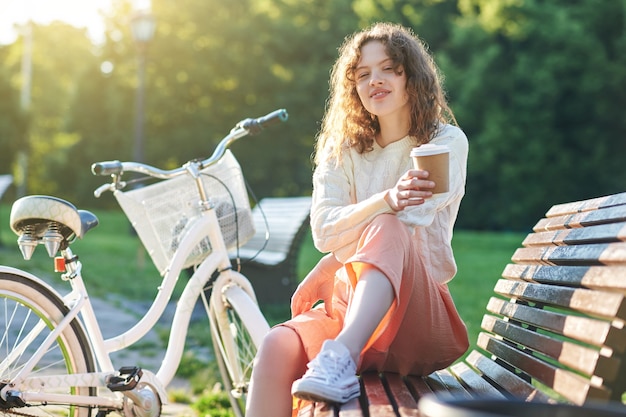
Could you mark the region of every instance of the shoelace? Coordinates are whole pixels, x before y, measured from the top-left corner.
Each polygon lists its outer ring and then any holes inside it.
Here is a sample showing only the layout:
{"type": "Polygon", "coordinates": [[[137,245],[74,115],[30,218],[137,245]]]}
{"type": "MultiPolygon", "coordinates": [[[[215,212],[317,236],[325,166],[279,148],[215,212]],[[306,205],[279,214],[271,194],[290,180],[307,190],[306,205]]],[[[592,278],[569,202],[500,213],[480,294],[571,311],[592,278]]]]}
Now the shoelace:
{"type": "Polygon", "coordinates": [[[322,351],[309,365],[309,369],[307,373],[315,377],[324,379],[327,383],[336,382],[345,371],[346,367],[341,368],[338,366],[341,358],[334,352],[328,351],[322,351]]]}

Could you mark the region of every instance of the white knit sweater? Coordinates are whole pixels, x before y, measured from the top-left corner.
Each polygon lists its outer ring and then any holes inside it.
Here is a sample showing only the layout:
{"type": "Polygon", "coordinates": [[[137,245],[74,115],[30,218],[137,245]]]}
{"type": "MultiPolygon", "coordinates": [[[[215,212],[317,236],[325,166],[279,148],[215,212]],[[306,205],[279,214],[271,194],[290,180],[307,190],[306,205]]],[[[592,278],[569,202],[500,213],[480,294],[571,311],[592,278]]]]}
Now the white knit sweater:
{"type": "MultiPolygon", "coordinates": [[[[334,162],[326,162],[319,165],[313,174],[313,196],[311,216],[311,223],[313,238],[316,248],[322,252],[332,252],[338,260],[344,263],[354,254],[361,234],[374,217],[383,213],[395,213],[384,199],[385,192],[394,186],[403,174],[413,166],[409,154],[415,144],[413,139],[407,136],[382,148],[374,141],[374,151],[360,154],[353,149],[344,154],[341,165],[335,166],[334,162]]],[[[445,124],[431,143],[447,145],[450,149],[450,189],[448,193],[434,195],[423,204],[411,207],[397,213],[398,218],[413,230],[418,250],[424,264],[438,282],[445,283],[452,279],[456,273],[456,266],[451,247],[453,228],[465,189],[468,143],[466,136],[459,128],[445,124]]]]}

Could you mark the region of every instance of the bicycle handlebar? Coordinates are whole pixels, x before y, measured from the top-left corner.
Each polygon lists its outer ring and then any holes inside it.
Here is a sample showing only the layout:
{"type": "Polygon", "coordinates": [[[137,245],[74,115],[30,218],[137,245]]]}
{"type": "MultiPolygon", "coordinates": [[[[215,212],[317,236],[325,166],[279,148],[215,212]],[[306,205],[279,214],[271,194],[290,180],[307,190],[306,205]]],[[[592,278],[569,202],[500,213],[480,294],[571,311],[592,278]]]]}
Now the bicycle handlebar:
{"type": "Polygon", "coordinates": [[[105,161],[92,164],[91,169],[93,174],[97,176],[103,176],[119,174],[123,171],[123,166],[121,162],[117,160],[113,161],[105,161]]]}
{"type": "Polygon", "coordinates": [[[248,131],[251,135],[259,133],[263,129],[272,125],[282,122],[286,121],[288,117],[286,110],[280,109],[261,117],[254,119],[245,119],[237,124],[235,128],[239,127],[244,129],[248,131]]]}
{"type": "Polygon", "coordinates": [[[167,179],[182,175],[188,171],[188,166],[193,163],[200,169],[202,169],[212,165],[222,158],[226,150],[233,142],[242,137],[249,135],[255,135],[265,128],[288,119],[288,112],[284,109],[280,109],[258,118],[251,118],[245,119],[236,124],[229,134],[221,140],[210,157],[200,161],[188,162],[181,167],[170,170],[163,170],[146,164],[135,162],[105,161],[92,164],[91,169],[92,173],[97,176],[114,176],[114,182],[102,185],[93,192],[97,199],[105,191],[112,191],[123,188],[127,184],[119,181],[119,177],[125,172],[136,172],[145,174],[155,178],[163,179],[167,179]]]}

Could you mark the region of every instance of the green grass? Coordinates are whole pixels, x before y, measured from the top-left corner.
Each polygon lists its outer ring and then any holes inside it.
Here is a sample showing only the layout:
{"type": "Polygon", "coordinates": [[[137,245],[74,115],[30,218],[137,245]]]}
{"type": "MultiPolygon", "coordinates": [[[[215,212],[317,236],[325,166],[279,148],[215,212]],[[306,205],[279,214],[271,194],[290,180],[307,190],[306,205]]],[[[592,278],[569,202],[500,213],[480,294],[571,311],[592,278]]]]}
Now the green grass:
{"type": "Polygon", "coordinates": [[[487,302],[492,294],[495,283],[499,279],[504,268],[510,260],[513,253],[521,244],[526,235],[525,233],[505,233],[457,231],[453,238],[453,247],[458,269],[456,277],[450,282],[449,287],[459,313],[465,322],[468,329],[471,347],[474,347],[487,302]]]}

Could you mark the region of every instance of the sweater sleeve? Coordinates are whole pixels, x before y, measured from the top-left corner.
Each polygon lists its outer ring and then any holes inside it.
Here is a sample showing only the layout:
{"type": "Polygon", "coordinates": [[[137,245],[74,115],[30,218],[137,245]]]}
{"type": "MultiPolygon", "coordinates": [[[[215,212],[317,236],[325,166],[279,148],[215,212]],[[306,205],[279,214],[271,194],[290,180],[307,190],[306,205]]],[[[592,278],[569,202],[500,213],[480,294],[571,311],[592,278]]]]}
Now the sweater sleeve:
{"type": "Polygon", "coordinates": [[[343,262],[351,256],[356,249],[359,238],[368,224],[379,214],[393,212],[384,199],[385,192],[380,192],[360,202],[356,202],[354,183],[354,178],[349,174],[352,170],[352,164],[349,155],[344,155],[343,165],[338,165],[331,161],[320,164],[316,169],[313,176],[313,193],[311,215],[311,226],[314,244],[322,252],[332,252],[339,261],[343,262]]]}

